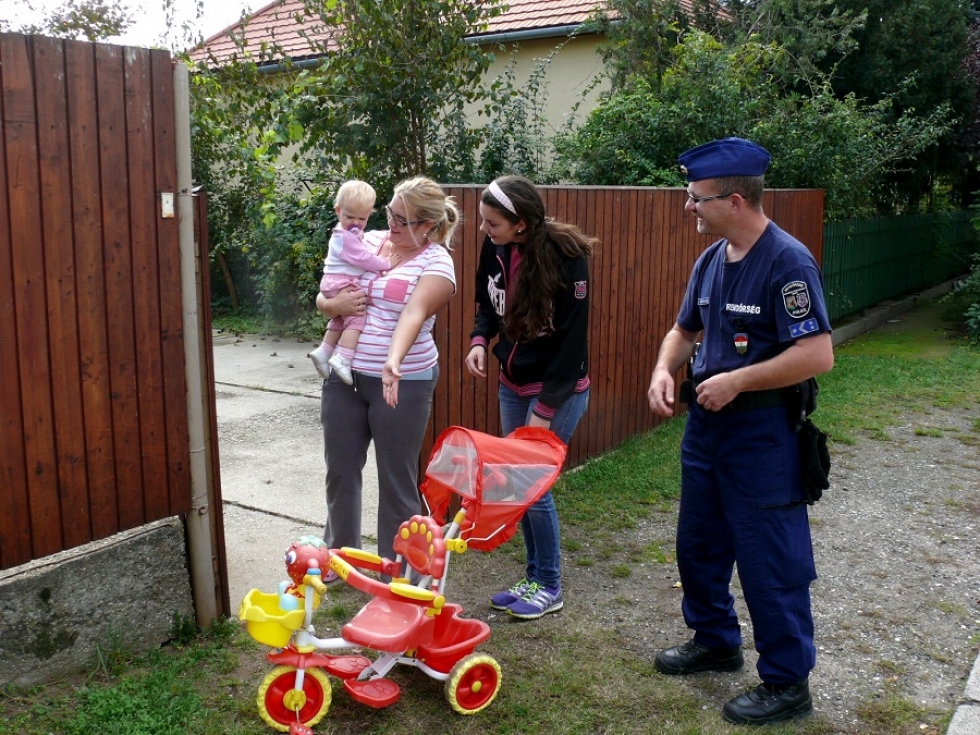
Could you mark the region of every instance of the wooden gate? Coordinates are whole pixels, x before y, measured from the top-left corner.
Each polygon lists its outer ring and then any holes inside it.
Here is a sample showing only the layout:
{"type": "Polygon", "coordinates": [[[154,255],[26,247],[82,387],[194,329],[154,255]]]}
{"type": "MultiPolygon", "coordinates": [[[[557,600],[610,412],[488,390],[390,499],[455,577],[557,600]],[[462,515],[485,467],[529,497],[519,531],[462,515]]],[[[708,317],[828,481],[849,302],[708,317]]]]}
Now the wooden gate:
{"type": "Polygon", "coordinates": [[[177,220],[172,207],[177,192],[173,68],[168,52],[0,33],[0,459],[0,568],[7,568],[186,511],[191,503],[177,220]]]}

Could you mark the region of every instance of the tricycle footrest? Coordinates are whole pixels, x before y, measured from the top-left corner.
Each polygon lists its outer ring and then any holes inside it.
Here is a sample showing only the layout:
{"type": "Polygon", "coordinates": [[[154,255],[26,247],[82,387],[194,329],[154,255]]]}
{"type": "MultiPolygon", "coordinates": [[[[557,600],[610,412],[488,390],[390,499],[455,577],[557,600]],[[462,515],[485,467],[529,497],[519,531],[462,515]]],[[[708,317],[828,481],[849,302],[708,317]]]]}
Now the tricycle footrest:
{"type": "Polygon", "coordinates": [[[371,707],[380,709],[394,704],[400,697],[400,687],[393,681],[383,678],[364,681],[347,680],[343,682],[345,688],[352,698],[361,703],[371,707]]]}
{"type": "Polygon", "coordinates": [[[321,665],[328,673],[343,680],[355,679],[362,671],[371,665],[371,661],[365,657],[352,655],[348,656],[331,656],[329,661],[321,665]]]}

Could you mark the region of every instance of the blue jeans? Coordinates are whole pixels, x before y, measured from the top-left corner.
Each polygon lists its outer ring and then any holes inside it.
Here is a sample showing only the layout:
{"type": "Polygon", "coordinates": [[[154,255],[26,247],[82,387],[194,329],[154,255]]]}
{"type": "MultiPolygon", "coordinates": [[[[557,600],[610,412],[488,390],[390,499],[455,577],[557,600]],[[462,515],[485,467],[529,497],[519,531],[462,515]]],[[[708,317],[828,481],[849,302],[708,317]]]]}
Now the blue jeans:
{"type": "MultiPolygon", "coordinates": [[[[538,501],[528,508],[521,522],[526,549],[527,579],[548,587],[555,587],[560,585],[560,538],[557,512],[550,488],[538,501]]],[[[521,426],[527,425],[537,401],[537,397],[522,398],[509,388],[499,385],[498,396],[502,429],[505,436],[521,426]]],[[[557,411],[551,423],[551,429],[566,445],[570,440],[573,432],[588,407],[590,390],[572,395],[557,411]]]]}

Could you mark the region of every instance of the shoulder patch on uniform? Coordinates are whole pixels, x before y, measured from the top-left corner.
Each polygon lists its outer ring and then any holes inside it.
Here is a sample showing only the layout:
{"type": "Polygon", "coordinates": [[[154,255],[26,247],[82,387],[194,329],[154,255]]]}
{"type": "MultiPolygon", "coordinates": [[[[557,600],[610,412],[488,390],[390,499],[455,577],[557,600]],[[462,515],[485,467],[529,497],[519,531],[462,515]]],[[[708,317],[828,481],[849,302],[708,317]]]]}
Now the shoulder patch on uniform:
{"type": "Polygon", "coordinates": [[[806,282],[802,281],[792,281],[783,286],[781,292],[787,313],[792,317],[797,318],[801,318],[807,315],[810,310],[811,302],[806,282]]]}
{"type": "Polygon", "coordinates": [[[574,283],[574,294],[575,298],[581,300],[586,298],[588,292],[587,289],[587,281],[578,281],[574,283]]]}
{"type": "Polygon", "coordinates": [[[790,327],[789,330],[791,338],[796,339],[811,333],[817,332],[819,329],[818,321],[814,318],[810,318],[800,322],[793,323],[790,327]]]}

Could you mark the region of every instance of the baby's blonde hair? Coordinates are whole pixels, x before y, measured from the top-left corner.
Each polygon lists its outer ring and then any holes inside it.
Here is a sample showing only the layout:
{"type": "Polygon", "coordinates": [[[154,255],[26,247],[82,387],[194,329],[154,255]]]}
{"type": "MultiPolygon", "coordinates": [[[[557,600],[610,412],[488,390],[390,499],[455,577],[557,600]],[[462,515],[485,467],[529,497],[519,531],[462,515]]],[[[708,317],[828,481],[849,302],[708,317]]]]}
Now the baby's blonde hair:
{"type": "Polygon", "coordinates": [[[359,208],[370,209],[374,208],[377,196],[375,190],[368,183],[358,180],[348,180],[340,186],[335,197],[335,207],[359,208]]]}

